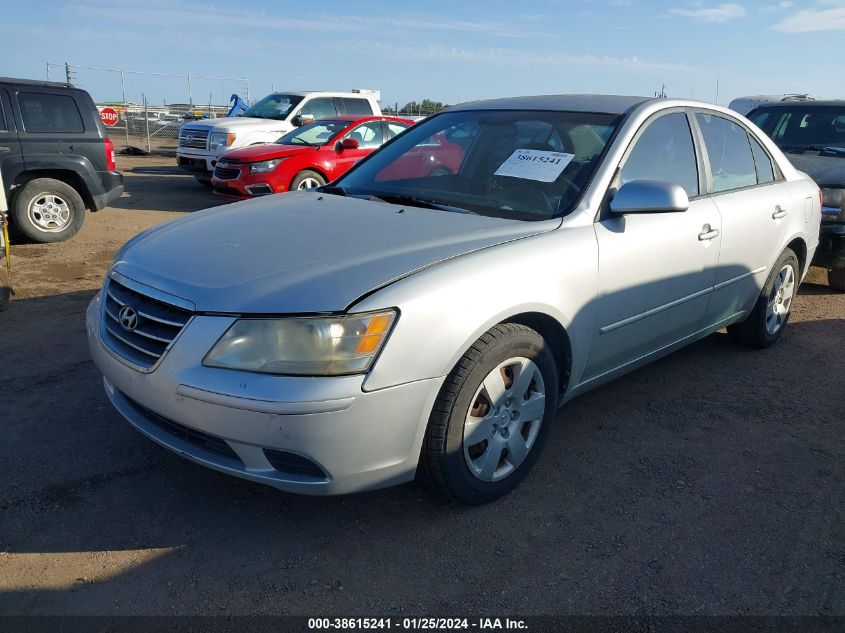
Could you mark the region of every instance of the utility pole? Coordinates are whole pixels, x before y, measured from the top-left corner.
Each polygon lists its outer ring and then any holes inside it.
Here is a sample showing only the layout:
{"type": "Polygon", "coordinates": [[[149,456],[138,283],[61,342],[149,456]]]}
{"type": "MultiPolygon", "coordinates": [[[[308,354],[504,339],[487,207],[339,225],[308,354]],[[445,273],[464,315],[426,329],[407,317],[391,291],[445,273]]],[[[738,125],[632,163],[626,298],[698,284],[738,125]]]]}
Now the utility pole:
{"type": "Polygon", "coordinates": [[[70,66],[66,61],[65,64],[66,84],[72,84],[72,75],[70,66]]]}

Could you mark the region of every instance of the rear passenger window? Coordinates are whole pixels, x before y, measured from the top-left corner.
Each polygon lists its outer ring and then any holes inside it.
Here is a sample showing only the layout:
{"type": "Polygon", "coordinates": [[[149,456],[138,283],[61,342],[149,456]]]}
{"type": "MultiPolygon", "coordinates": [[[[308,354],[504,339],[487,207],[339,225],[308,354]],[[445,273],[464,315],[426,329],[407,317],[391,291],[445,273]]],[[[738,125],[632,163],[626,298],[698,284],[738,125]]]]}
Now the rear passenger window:
{"type": "Polygon", "coordinates": [[[651,123],[637,140],[621,171],[622,184],[637,180],[655,180],[673,183],[682,187],[690,197],[699,195],[698,174],[695,153],[688,121],[685,114],[679,112],[662,116],[651,123]]]}
{"type": "Polygon", "coordinates": [[[2,98],[0,98],[0,131],[4,132],[8,131],[8,129],[5,118],[5,114],[2,101],[2,98]]]}
{"type": "Polygon", "coordinates": [[[392,138],[406,129],[408,126],[394,122],[387,122],[387,140],[392,138]]]}
{"type": "Polygon", "coordinates": [[[722,192],[757,184],[757,174],[748,136],[745,129],[727,119],[709,114],[697,113],[696,118],[703,134],[711,170],[714,192],[722,192]]]}
{"type": "Polygon", "coordinates": [[[757,173],[757,181],[761,184],[772,182],[774,181],[774,171],[771,158],[762,146],[754,137],[749,135],[753,155],[757,173]]]}
{"type": "Polygon", "coordinates": [[[365,99],[355,98],[340,98],[344,106],[346,114],[372,114],[373,112],[369,102],[365,99]]]}
{"type": "Polygon", "coordinates": [[[32,133],[80,133],[85,131],[82,118],[74,100],[71,96],[45,93],[23,93],[18,93],[18,101],[24,125],[26,131],[32,133]]]}

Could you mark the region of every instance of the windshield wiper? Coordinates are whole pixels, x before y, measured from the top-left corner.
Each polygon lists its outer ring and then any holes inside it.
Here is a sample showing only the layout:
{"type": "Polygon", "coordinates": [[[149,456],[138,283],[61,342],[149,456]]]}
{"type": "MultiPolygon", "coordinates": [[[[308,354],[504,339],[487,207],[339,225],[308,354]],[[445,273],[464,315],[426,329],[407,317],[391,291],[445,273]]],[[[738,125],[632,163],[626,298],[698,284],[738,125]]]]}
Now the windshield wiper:
{"type": "Polygon", "coordinates": [[[401,205],[404,204],[416,207],[432,209],[450,212],[477,215],[479,214],[467,209],[443,204],[409,195],[397,194],[388,194],[380,193],[371,195],[366,199],[401,205]]]}
{"type": "Polygon", "coordinates": [[[322,193],[327,193],[332,195],[347,196],[348,192],[342,187],[338,186],[325,185],[317,188],[316,187],[316,191],[322,193]]]}
{"type": "Polygon", "coordinates": [[[845,156],[845,148],[841,147],[816,144],[794,147],[787,149],[785,153],[794,153],[804,151],[812,151],[832,153],[843,156],[845,156]]]}

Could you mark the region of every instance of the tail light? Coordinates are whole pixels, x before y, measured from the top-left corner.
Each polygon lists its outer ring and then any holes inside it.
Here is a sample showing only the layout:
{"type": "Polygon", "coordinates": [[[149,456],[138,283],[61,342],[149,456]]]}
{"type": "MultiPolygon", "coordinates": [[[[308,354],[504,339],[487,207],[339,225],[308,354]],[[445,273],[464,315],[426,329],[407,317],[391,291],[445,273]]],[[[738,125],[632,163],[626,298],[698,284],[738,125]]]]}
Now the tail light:
{"type": "Polygon", "coordinates": [[[107,138],[103,140],[106,162],[106,171],[112,171],[116,170],[115,154],[114,149],[113,142],[107,138]]]}
{"type": "Polygon", "coordinates": [[[823,192],[821,188],[820,188],[818,193],[819,195],[820,207],[823,206],[824,206],[823,199],[823,192]]]}

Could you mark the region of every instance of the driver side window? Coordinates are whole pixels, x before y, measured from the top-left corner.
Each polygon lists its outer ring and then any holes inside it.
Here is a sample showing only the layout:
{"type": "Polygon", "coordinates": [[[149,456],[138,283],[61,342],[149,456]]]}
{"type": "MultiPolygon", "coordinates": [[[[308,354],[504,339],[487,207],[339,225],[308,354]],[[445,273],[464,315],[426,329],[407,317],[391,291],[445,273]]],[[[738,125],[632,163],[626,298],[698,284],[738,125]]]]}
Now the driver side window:
{"type": "Polygon", "coordinates": [[[636,141],[632,150],[625,161],[620,174],[621,184],[637,180],[655,180],[673,183],[682,187],[690,198],[699,195],[699,187],[697,163],[688,120],[684,113],[677,112],[662,116],[652,122],[636,141]]]}

